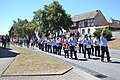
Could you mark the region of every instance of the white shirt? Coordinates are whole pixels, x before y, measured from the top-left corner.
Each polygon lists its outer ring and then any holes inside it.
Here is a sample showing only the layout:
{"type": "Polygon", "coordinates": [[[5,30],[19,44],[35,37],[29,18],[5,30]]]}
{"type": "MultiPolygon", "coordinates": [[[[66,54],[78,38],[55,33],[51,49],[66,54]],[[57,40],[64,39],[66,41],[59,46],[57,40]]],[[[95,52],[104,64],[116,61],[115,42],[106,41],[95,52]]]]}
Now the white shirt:
{"type": "Polygon", "coordinates": [[[100,40],[97,38],[95,38],[93,42],[94,42],[94,46],[100,46],[100,40]]]}
{"type": "Polygon", "coordinates": [[[82,44],[83,38],[79,37],[78,40],[78,44],[82,44]]]}

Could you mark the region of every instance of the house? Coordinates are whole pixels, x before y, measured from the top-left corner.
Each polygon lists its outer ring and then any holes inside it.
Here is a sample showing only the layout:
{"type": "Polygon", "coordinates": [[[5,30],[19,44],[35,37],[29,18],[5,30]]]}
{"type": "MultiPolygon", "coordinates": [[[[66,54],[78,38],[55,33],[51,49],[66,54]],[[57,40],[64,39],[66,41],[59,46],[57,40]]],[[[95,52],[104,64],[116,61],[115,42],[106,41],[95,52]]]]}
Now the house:
{"type": "Polygon", "coordinates": [[[110,20],[113,22],[109,23],[109,29],[112,31],[120,31],[120,20],[112,19],[110,20]]]}
{"type": "Polygon", "coordinates": [[[104,26],[109,24],[108,23],[106,19],[100,10],[97,10],[89,12],[82,14],[73,16],[72,18],[73,24],[71,27],[72,32],[74,29],[76,31],[77,30],[82,34],[91,34],[91,36],[96,29],[97,28],[100,26],[104,26]]]}

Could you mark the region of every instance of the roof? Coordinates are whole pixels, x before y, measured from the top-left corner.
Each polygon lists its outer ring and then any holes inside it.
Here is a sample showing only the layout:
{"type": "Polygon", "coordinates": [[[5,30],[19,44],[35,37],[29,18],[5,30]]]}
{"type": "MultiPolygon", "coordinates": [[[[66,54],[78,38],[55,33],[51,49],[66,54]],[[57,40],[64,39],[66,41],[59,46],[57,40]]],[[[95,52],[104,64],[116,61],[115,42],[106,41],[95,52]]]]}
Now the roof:
{"type": "Polygon", "coordinates": [[[112,23],[108,26],[115,28],[120,28],[120,23],[112,23]]]}
{"type": "Polygon", "coordinates": [[[76,22],[82,20],[95,18],[95,17],[98,13],[99,11],[100,13],[100,10],[97,10],[93,11],[81,14],[73,16],[72,19],[73,22],[76,22]]]}

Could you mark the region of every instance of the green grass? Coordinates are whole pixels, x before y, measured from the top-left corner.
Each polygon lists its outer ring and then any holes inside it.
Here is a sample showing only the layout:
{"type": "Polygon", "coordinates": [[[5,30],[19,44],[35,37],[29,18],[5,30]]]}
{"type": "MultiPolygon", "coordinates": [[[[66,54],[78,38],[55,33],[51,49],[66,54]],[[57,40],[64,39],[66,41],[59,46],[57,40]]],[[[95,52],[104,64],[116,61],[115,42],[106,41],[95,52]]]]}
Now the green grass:
{"type": "Polygon", "coordinates": [[[48,56],[44,54],[39,53],[31,50],[26,50],[28,49],[18,47],[12,46],[12,50],[13,49],[20,52],[20,53],[12,63],[3,74],[4,75],[29,75],[44,74],[49,74],[58,73],[66,70],[72,67],[69,66],[71,65],[66,64],[63,62],[52,57],[48,56]]]}

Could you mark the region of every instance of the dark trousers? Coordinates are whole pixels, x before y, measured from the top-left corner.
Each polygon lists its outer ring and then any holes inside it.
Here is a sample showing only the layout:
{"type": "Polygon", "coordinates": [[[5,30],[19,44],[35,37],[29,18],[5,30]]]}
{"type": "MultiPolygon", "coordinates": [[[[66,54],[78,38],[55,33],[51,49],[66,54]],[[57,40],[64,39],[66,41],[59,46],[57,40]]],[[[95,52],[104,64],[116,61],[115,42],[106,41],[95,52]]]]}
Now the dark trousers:
{"type": "Polygon", "coordinates": [[[62,45],[60,42],[59,46],[60,44],[59,49],[59,53],[61,56],[62,45]]]}
{"type": "Polygon", "coordinates": [[[92,55],[94,55],[94,46],[92,44],[91,49],[90,51],[92,55]]]}
{"type": "Polygon", "coordinates": [[[41,48],[41,43],[39,41],[38,46],[40,50],[41,48]]]}
{"type": "Polygon", "coordinates": [[[65,59],[66,57],[69,58],[69,49],[64,49],[66,48],[63,49],[65,54],[65,59]]]}
{"type": "Polygon", "coordinates": [[[55,53],[56,55],[57,51],[57,48],[54,44],[53,49],[53,53],[55,53]]]}
{"type": "Polygon", "coordinates": [[[48,45],[48,52],[52,53],[52,46],[50,45],[48,45]]]}
{"type": "Polygon", "coordinates": [[[27,42],[27,48],[29,48],[29,42],[27,42]]]}
{"type": "Polygon", "coordinates": [[[84,52],[83,48],[83,44],[79,44],[79,53],[84,52]],[[82,50],[82,51],[81,52],[81,50],[82,50]]]}
{"type": "Polygon", "coordinates": [[[48,46],[46,42],[45,45],[45,52],[49,52],[46,50],[48,50],[48,46]]]}
{"type": "Polygon", "coordinates": [[[95,46],[95,56],[101,57],[100,56],[100,46],[95,46]]]}
{"type": "Polygon", "coordinates": [[[101,54],[101,61],[104,61],[104,54],[106,51],[107,61],[110,61],[110,57],[108,49],[108,46],[104,47],[105,46],[101,46],[102,53],[101,54]]]}
{"type": "Polygon", "coordinates": [[[41,44],[41,50],[44,51],[44,44],[41,44]]]}
{"type": "Polygon", "coordinates": [[[77,52],[75,50],[75,46],[70,46],[70,47],[71,59],[73,58],[73,52],[74,54],[75,59],[77,59],[77,52]]]}
{"type": "Polygon", "coordinates": [[[60,55],[59,52],[59,46],[56,46],[56,52],[59,56],[60,55]]]}
{"type": "Polygon", "coordinates": [[[91,48],[86,48],[86,45],[85,47],[84,54],[84,58],[86,58],[86,51],[88,55],[88,58],[90,58],[91,50],[91,48]]]}

